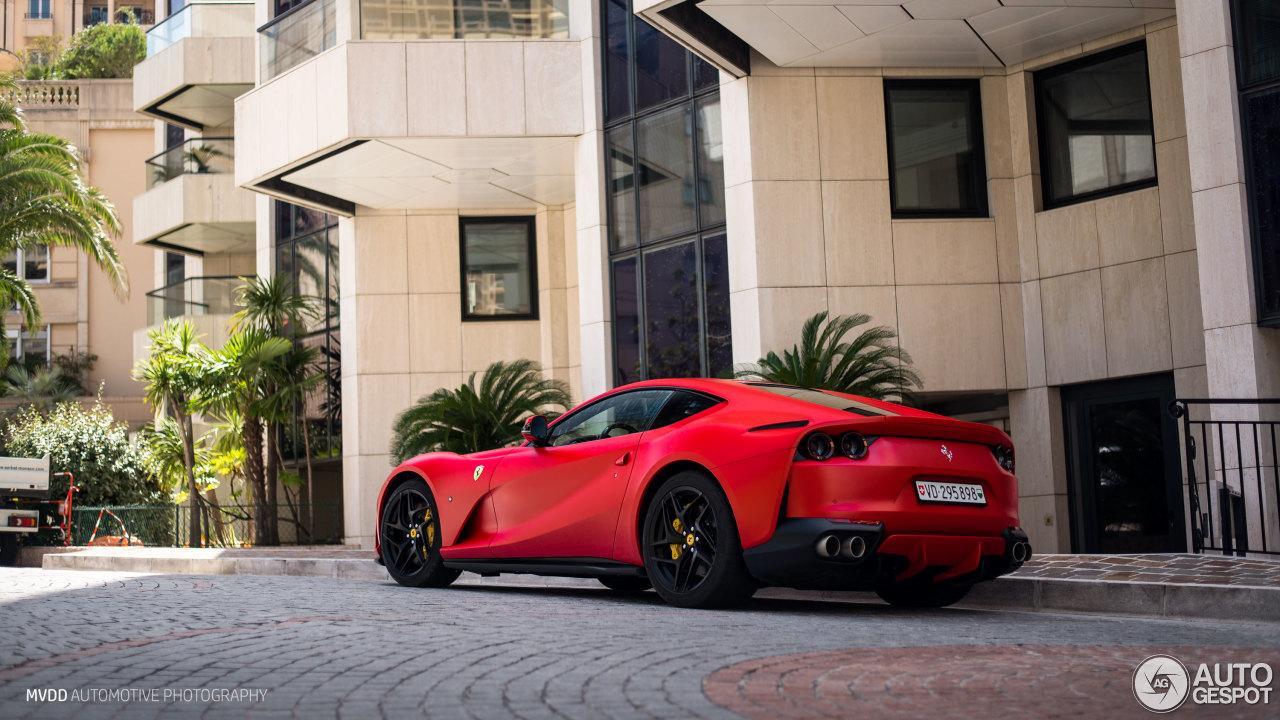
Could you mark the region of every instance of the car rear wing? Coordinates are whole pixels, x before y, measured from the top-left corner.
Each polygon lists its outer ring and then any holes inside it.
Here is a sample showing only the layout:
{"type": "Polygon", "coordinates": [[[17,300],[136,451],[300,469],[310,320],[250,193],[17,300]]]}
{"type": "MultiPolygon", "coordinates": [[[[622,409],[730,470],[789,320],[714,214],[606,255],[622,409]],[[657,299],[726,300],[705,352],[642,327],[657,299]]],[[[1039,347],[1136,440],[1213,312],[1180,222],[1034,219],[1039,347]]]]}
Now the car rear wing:
{"type": "Polygon", "coordinates": [[[50,475],[50,460],[48,454],[41,459],[0,457],[0,494],[33,497],[31,496],[47,497],[49,489],[50,475]]]}

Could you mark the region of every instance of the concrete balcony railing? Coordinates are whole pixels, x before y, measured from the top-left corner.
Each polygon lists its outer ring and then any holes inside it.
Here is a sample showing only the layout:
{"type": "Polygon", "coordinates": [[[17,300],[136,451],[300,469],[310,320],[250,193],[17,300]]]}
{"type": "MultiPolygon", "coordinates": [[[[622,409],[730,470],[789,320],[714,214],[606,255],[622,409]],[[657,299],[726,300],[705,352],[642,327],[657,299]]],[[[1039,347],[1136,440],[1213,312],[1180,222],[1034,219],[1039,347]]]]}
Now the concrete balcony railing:
{"type": "Polygon", "coordinates": [[[134,105],[138,112],[200,131],[231,124],[234,98],[254,86],[253,2],[192,2],[147,31],[147,58],[134,69],[134,105]]]}
{"type": "Polygon", "coordinates": [[[255,212],[253,194],[237,187],[230,171],[234,158],[231,141],[224,138],[195,138],[146,161],[148,190],[134,199],[134,243],[196,254],[250,251],[254,242],[255,212]]]}

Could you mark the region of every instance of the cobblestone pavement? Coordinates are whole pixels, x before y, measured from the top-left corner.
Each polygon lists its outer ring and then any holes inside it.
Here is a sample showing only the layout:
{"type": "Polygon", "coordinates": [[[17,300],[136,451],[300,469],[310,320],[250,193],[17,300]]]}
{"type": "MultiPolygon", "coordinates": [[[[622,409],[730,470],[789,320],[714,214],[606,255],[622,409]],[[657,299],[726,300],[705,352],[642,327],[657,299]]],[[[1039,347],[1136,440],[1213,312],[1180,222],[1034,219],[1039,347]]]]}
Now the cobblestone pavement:
{"type": "MultiPolygon", "coordinates": [[[[212,717],[651,718],[861,717],[894,718],[1151,717],[1133,699],[1129,684],[1136,664],[1156,651],[1205,662],[1269,662],[1280,671],[1280,627],[966,610],[905,611],[875,603],[843,604],[759,599],[734,612],[670,609],[651,594],[622,598],[603,589],[460,586],[445,590],[412,590],[383,582],[288,576],[180,576],[0,568],[0,717],[141,718],[172,715],[212,717]],[[242,690],[266,690],[265,697],[232,696],[242,690]],[[28,690],[54,694],[36,700],[28,690]]],[[[1277,717],[1280,698],[1267,707],[1182,707],[1177,717],[1277,717]]]]}

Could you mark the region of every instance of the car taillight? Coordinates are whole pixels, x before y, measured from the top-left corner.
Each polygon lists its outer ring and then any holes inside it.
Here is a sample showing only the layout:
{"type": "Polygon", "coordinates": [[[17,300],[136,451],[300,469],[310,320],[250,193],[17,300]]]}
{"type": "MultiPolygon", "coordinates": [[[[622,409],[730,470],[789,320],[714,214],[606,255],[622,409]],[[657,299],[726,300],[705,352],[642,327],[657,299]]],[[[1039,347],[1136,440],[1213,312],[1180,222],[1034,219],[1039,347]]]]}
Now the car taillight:
{"type": "Polygon", "coordinates": [[[9,527],[36,528],[36,518],[30,517],[14,516],[10,516],[8,523],[9,527]]]}
{"type": "Polygon", "coordinates": [[[1013,473],[1015,468],[1014,449],[1000,444],[991,448],[994,456],[1000,466],[1008,472],[1013,473]]]}
{"type": "Polygon", "coordinates": [[[801,446],[804,456],[817,461],[824,461],[831,458],[834,454],[835,448],[834,442],[830,436],[822,432],[814,432],[806,437],[801,446]]]}

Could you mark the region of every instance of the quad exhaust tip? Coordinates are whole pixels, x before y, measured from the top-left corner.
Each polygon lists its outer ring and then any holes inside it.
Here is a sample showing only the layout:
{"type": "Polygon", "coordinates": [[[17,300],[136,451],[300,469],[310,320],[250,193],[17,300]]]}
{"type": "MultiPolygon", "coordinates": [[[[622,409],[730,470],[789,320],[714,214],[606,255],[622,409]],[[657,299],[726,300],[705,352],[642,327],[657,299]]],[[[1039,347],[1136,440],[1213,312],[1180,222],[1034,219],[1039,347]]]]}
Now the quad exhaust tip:
{"type": "Polygon", "coordinates": [[[1020,541],[1013,544],[1011,551],[1011,555],[1013,560],[1018,563],[1023,563],[1030,558],[1030,547],[1028,542],[1020,541]]]}
{"type": "Polygon", "coordinates": [[[821,557],[828,558],[832,558],[841,552],[841,543],[839,539],[836,535],[829,533],[820,537],[815,544],[815,551],[821,557]]]}
{"type": "Polygon", "coordinates": [[[867,549],[867,545],[864,539],[860,536],[854,535],[846,540],[841,549],[842,556],[852,559],[861,559],[866,553],[867,549]]]}

